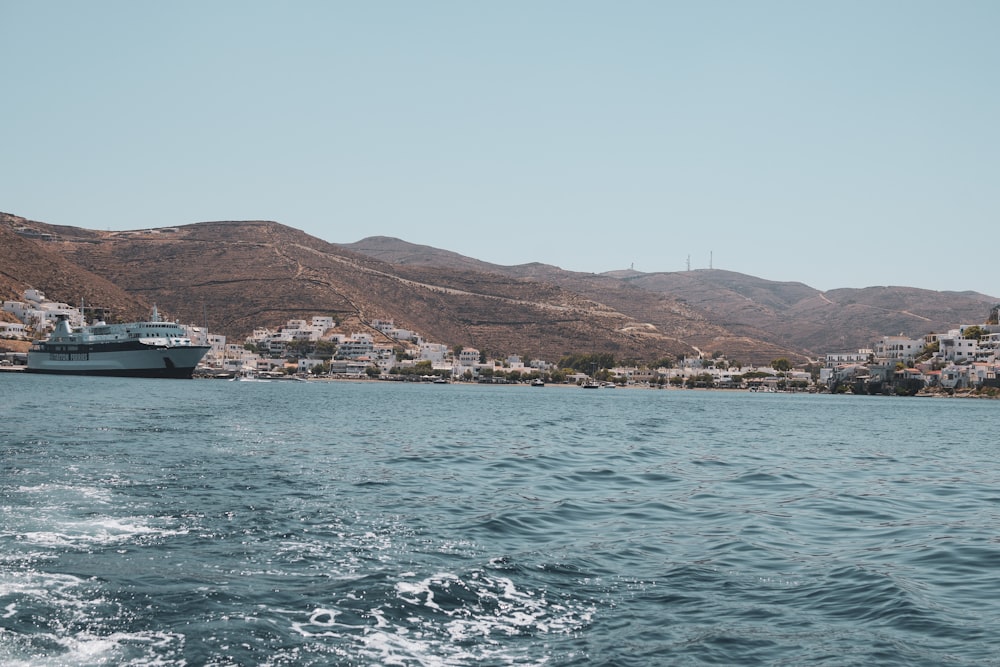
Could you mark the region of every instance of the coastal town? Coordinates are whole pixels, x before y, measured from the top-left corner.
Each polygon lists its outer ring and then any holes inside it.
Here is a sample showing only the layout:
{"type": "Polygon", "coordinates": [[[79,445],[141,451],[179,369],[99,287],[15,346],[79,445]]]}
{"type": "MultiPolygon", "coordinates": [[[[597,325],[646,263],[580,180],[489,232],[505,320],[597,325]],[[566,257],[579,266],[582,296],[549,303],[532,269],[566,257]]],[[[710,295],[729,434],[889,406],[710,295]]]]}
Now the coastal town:
{"type": "MultiPolygon", "coordinates": [[[[902,335],[885,335],[866,348],[850,352],[835,352],[796,366],[783,357],[764,367],[748,366],[717,353],[679,359],[665,358],[647,366],[617,362],[609,355],[575,355],[559,360],[525,359],[515,353],[501,359],[489,358],[478,349],[426,341],[420,333],[396,326],[392,319],[375,319],[363,323],[361,330],[344,333],[334,317],[321,315],[291,320],[276,329],[258,328],[242,341],[232,342],[202,326],[181,325],[192,344],[208,348],[194,376],[206,378],[351,379],[445,382],[565,384],[587,387],[712,388],[767,392],[790,391],[902,395],[971,393],[989,396],[1000,395],[1000,308],[996,306],[983,324],[959,324],[949,331],[912,338],[902,335]]],[[[48,300],[40,290],[28,289],[20,301],[4,301],[0,310],[8,315],[0,323],[0,340],[27,342],[45,337],[63,319],[75,328],[85,324],[84,309],[48,300]]],[[[27,362],[27,351],[0,351],[0,368],[19,371],[27,362]]]]}

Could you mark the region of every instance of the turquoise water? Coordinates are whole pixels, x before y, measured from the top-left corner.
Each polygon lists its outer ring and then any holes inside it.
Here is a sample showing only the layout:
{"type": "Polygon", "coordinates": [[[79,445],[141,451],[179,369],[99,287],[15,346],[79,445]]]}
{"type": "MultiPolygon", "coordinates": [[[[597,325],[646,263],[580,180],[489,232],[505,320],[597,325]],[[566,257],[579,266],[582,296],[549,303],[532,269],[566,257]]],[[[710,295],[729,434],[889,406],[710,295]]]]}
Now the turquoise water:
{"type": "Polygon", "coordinates": [[[1000,401],[668,391],[350,383],[244,383],[0,375],[0,665],[1000,665],[1000,466],[996,459],[1000,401]]]}

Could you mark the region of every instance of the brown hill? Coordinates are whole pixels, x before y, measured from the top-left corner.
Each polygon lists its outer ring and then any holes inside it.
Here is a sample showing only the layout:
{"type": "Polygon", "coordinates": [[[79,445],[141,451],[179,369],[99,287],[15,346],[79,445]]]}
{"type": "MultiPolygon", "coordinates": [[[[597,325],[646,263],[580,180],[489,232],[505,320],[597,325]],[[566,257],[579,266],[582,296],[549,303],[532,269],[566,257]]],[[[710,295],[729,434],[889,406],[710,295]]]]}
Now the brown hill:
{"type": "Polygon", "coordinates": [[[943,292],[905,287],[870,287],[862,289],[840,289],[822,292],[800,283],[769,281],[742,274],[719,270],[700,270],[691,272],[644,274],[624,279],[645,290],[671,294],[702,310],[708,318],[734,332],[761,337],[778,345],[802,350],[813,356],[835,351],[849,351],[868,346],[875,340],[885,335],[902,333],[912,337],[949,330],[959,324],[982,322],[998,299],[973,292],[943,292]]]}
{"type": "MultiPolygon", "coordinates": [[[[505,266],[487,263],[452,252],[415,244],[389,237],[370,237],[341,247],[396,265],[397,271],[404,272],[432,268],[500,274],[518,279],[546,283],[606,305],[634,319],[637,328],[680,341],[691,348],[684,354],[722,352],[732,359],[747,363],[765,363],[782,356],[806,361],[803,351],[795,346],[781,345],[768,340],[766,332],[755,332],[750,328],[735,332],[705,316],[703,312],[668,293],[641,289],[611,274],[571,272],[552,265],[539,263],[505,266]]],[[[636,272],[621,272],[632,276],[636,272]]]]}
{"type": "Polygon", "coordinates": [[[360,255],[274,222],[210,222],[165,229],[128,232],[97,232],[35,224],[38,231],[50,235],[46,241],[27,240],[34,245],[56,253],[186,322],[208,322],[212,330],[242,338],[256,326],[278,326],[293,318],[327,314],[354,324],[374,318],[390,318],[434,341],[474,346],[490,353],[512,353],[554,359],[571,352],[608,351],[620,357],[647,359],[693,352],[684,342],[649,329],[613,308],[552,285],[500,275],[430,268],[400,268],[360,255]]]}
{"type": "Polygon", "coordinates": [[[53,226],[2,213],[0,217],[0,295],[17,299],[25,287],[38,287],[54,299],[75,303],[82,300],[111,309],[111,320],[142,317],[154,301],[165,312],[185,322],[208,322],[212,330],[240,339],[258,326],[276,327],[293,318],[332,314],[352,331],[374,318],[390,318],[432,341],[473,346],[492,354],[514,353],[553,360],[572,352],[613,352],[617,357],[650,360],[666,356],[721,352],[741,362],[765,363],[781,355],[800,360],[826,352],[856,349],[887,333],[916,335],[982,320],[997,299],[977,294],[880,287],[822,293],[800,283],[780,283],[719,270],[647,274],[631,271],[598,274],[571,272],[541,263],[505,267],[387,237],[375,237],[346,245],[331,244],[275,222],[211,222],[153,230],[107,232],[53,226]]]}
{"type": "Polygon", "coordinates": [[[822,292],[801,283],[772,281],[718,269],[668,273],[612,272],[598,275],[564,271],[551,265],[535,264],[504,267],[484,263],[452,253],[384,237],[375,237],[343,246],[379,259],[411,265],[461,267],[473,270],[487,270],[517,277],[539,279],[597,300],[669,334],[676,335],[706,352],[719,350],[731,357],[761,362],[780,356],[816,357],[827,352],[854,350],[868,345],[883,335],[899,333],[914,336],[943,331],[962,323],[980,322],[1000,299],[972,292],[942,292],[904,287],[873,287],[822,292]]]}
{"type": "Polygon", "coordinates": [[[150,305],[140,297],[130,294],[107,279],[85,269],[65,256],[50,243],[36,240],[44,234],[71,232],[87,239],[88,231],[47,225],[0,212],[0,300],[21,300],[25,289],[33,288],[42,290],[50,300],[78,304],[82,301],[89,307],[99,308],[125,319],[133,319],[148,314],[150,305]]]}

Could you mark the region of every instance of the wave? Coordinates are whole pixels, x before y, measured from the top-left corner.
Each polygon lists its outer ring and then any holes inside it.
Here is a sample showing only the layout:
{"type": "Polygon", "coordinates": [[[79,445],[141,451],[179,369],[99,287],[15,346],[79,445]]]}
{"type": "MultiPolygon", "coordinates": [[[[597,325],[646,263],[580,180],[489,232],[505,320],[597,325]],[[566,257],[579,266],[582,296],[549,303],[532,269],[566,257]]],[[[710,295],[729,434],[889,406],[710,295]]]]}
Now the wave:
{"type": "MultiPolygon", "coordinates": [[[[363,596],[344,600],[342,606],[318,607],[310,610],[308,620],[292,623],[293,630],[303,636],[318,641],[348,642],[352,655],[381,664],[453,665],[458,664],[545,664],[551,658],[528,651],[538,637],[568,637],[587,628],[596,612],[595,604],[522,587],[511,578],[490,567],[477,569],[464,573],[443,572],[421,577],[412,572],[401,573],[400,578],[380,591],[367,586],[363,596]],[[346,604],[363,601],[369,604],[360,607],[346,604]],[[515,641],[520,636],[526,643],[515,641]]],[[[510,564],[500,560],[499,565],[508,569],[510,564]]]]}

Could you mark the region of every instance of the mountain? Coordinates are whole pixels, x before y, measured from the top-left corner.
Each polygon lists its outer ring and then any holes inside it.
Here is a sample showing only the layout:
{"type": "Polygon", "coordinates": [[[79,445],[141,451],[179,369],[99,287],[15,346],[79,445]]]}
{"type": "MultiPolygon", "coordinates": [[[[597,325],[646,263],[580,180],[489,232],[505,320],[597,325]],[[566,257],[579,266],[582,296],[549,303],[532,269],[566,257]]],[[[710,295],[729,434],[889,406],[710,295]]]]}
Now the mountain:
{"type": "Polygon", "coordinates": [[[129,293],[108,279],[86,269],[63,255],[58,248],[49,243],[36,241],[21,234],[26,233],[72,233],[86,239],[88,231],[45,225],[0,212],[0,300],[22,300],[24,289],[33,288],[42,290],[50,300],[74,304],[81,303],[99,305],[127,319],[133,319],[148,314],[151,305],[140,297],[129,293]]]}
{"type": "Polygon", "coordinates": [[[549,265],[537,264],[502,267],[473,260],[455,254],[384,237],[374,237],[342,246],[375,258],[409,265],[458,267],[499,272],[512,277],[539,279],[597,300],[669,332],[669,315],[650,306],[649,299],[623,289],[627,286],[668,299],[690,317],[700,317],[714,326],[708,330],[688,330],[682,337],[706,352],[720,349],[732,357],[759,358],[783,349],[789,356],[802,355],[812,357],[835,351],[850,351],[865,347],[884,335],[902,333],[914,337],[950,329],[961,323],[979,323],[1000,299],[974,292],[943,292],[905,287],[873,287],[822,292],[799,282],[773,282],[744,274],[715,269],[679,272],[645,273],[630,270],[595,274],[569,272],[549,265]]]}
{"type": "Polygon", "coordinates": [[[624,279],[645,290],[671,294],[700,309],[707,317],[734,332],[758,335],[775,344],[802,350],[812,357],[830,351],[849,351],[868,346],[881,336],[901,333],[913,337],[932,332],[942,332],[962,324],[982,322],[998,299],[973,292],[944,292],[905,287],[871,287],[860,289],[840,289],[822,292],[801,283],[769,281],[742,274],[718,270],[700,270],[691,272],[644,274],[624,279]]]}
{"type": "Polygon", "coordinates": [[[104,307],[112,319],[132,319],[145,315],[154,302],[163,312],[184,322],[209,324],[210,329],[238,340],[259,326],[278,327],[289,319],[332,314],[347,332],[361,330],[374,318],[390,319],[436,343],[474,346],[490,354],[517,354],[554,360],[573,352],[609,352],[621,359],[655,360],[662,357],[721,352],[743,363],[764,363],[783,356],[799,361],[831,351],[854,350],[885,334],[902,332],[914,336],[983,320],[997,299],[970,292],[947,293],[892,286],[821,292],[800,283],[781,283],[716,269],[662,274],[623,271],[601,274],[572,272],[541,263],[502,267],[447,251],[385,237],[373,237],[351,244],[333,244],[272,221],[206,222],[170,228],[107,232],[47,224],[0,213],[0,296],[17,299],[26,287],[40,288],[52,299],[104,307]]]}
{"type": "MultiPolygon", "coordinates": [[[[22,273],[38,270],[54,254],[81,269],[81,276],[95,274],[135,297],[138,303],[157,303],[161,311],[186,322],[208,322],[211,329],[239,339],[257,326],[277,327],[289,319],[328,314],[345,323],[345,330],[357,330],[373,318],[392,318],[399,326],[415,330],[432,341],[473,346],[492,354],[514,353],[553,360],[572,352],[607,351],[621,358],[649,359],[694,352],[683,340],[654,331],[610,307],[554,285],[497,274],[434,268],[399,267],[357,254],[278,223],[266,221],[200,223],[174,228],[120,232],[101,232],[53,226],[21,219],[20,232],[36,238],[19,238],[40,250],[26,253],[13,264],[22,273]]],[[[45,280],[30,285],[47,290],[45,280]]]]}

